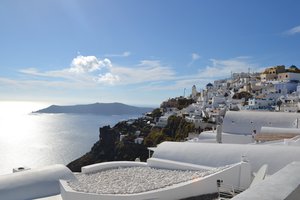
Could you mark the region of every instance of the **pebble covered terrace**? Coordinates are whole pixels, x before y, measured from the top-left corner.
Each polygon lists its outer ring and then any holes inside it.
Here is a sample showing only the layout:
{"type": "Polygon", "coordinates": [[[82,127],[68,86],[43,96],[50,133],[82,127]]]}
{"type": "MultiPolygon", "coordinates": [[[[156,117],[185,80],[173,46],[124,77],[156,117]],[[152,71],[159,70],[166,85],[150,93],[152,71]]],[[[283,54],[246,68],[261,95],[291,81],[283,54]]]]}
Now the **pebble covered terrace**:
{"type": "Polygon", "coordinates": [[[206,169],[194,171],[184,170],[174,170],[162,169],[147,167],[127,167],[125,168],[118,168],[101,171],[95,173],[85,174],[81,173],[76,175],[77,180],[71,181],[69,182],[69,186],[74,190],[80,192],[102,194],[129,194],[140,193],[167,187],[176,184],[188,181],[209,175],[221,170],[227,167],[217,168],[210,170],[206,170],[206,169]]]}

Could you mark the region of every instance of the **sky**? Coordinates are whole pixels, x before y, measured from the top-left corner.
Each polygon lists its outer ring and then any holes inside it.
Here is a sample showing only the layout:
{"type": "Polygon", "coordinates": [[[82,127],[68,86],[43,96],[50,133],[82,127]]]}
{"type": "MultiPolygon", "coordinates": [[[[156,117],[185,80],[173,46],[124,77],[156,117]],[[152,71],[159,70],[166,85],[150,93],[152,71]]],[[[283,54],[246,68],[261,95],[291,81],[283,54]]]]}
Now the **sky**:
{"type": "Polygon", "coordinates": [[[277,65],[295,65],[300,67],[300,1],[294,0],[105,0],[0,0],[0,100],[13,101],[45,101],[60,104],[73,104],[103,102],[121,102],[133,105],[157,105],[169,98],[190,94],[192,86],[196,85],[198,90],[204,88],[207,83],[230,77],[231,72],[260,72],[266,67],[277,65]]]}

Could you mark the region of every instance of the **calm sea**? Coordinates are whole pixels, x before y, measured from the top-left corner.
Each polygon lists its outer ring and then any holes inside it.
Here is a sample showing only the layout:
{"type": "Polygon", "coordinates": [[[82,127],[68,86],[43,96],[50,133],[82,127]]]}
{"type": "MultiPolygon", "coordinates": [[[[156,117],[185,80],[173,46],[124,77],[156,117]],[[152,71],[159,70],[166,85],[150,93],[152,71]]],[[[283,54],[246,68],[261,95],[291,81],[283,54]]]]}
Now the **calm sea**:
{"type": "Polygon", "coordinates": [[[99,127],[106,125],[113,125],[122,120],[139,117],[130,115],[110,116],[88,115],[62,114],[31,114],[31,112],[49,106],[48,104],[29,102],[0,102],[0,174],[11,173],[13,168],[23,166],[33,168],[59,163],[66,164],[89,151],[93,144],[98,140],[99,134],[99,127]]]}

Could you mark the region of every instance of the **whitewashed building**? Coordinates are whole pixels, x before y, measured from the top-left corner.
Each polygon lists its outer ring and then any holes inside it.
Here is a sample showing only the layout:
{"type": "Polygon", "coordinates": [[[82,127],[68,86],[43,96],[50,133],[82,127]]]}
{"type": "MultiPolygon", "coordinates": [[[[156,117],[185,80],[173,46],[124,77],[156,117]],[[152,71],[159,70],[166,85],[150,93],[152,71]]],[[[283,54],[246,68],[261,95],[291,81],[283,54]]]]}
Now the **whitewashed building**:
{"type": "Polygon", "coordinates": [[[256,98],[252,98],[248,100],[248,104],[250,109],[263,109],[268,107],[273,106],[275,105],[275,101],[272,99],[256,98]]]}
{"type": "Polygon", "coordinates": [[[271,112],[247,111],[227,111],[224,118],[223,123],[223,132],[226,133],[244,135],[251,135],[255,129],[257,133],[260,133],[261,127],[265,126],[266,127],[270,127],[293,128],[300,128],[300,113],[293,113],[271,112]]]}
{"type": "Polygon", "coordinates": [[[286,72],[278,74],[278,80],[283,82],[298,81],[299,83],[300,79],[300,73],[286,72]]]}

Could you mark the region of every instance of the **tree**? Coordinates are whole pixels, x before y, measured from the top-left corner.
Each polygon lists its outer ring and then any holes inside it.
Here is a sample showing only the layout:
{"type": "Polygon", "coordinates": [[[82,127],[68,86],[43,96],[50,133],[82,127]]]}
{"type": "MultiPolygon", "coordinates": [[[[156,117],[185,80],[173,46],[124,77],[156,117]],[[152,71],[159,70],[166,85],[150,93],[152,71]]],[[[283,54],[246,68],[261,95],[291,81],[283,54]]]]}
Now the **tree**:
{"type": "Polygon", "coordinates": [[[162,112],[161,112],[160,108],[157,108],[153,110],[151,114],[151,115],[153,119],[158,118],[162,116],[162,112]]]}
{"type": "Polygon", "coordinates": [[[144,140],[144,145],[149,147],[153,146],[157,146],[159,144],[164,141],[169,140],[169,141],[172,140],[171,138],[166,136],[165,134],[160,131],[154,131],[150,133],[144,140]]]}
{"type": "Polygon", "coordinates": [[[176,140],[177,141],[181,141],[185,139],[188,135],[189,133],[194,131],[195,128],[193,124],[189,122],[187,122],[184,118],[177,116],[170,116],[168,120],[168,124],[166,126],[162,131],[164,134],[176,140]]]}
{"type": "Polygon", "coordinates": [[[233,99],[240,99],[245,98],[245,102],[246,101],[250,98],[252,98],[252,95],[248,92],[243,91],[239,93],[235,93],[233,97],[233,99]]]}

